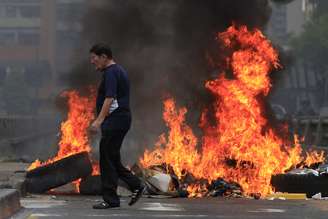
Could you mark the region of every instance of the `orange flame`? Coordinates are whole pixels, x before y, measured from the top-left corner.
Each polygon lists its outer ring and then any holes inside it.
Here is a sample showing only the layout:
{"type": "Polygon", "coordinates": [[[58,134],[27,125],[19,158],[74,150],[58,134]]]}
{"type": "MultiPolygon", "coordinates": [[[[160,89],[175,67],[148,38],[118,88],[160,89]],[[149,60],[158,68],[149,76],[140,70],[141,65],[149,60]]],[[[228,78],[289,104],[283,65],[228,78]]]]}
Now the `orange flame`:
{"type": "MultiPolygon", "coordinates": [[[[170,164],[180,178],[186,170],[199,179],[216,180],[219,176],[228,181],[233,181],[239,183],[246,195],[255,194],[267,195],[273,191],[270,185],[271,175],[281,173],[298,164],[303,160],[301,147],[296,136],[294,146],[287,140],[276,134],[264,116],[263,97],[268,95],[271,85],[269,75],[271,69],[279,67],[278,55],[269,42],[258,29],[250,31],[244,26],[237,28],[233,25],[225,32],[218,34],[218,38],[229,49],[233,49],[232,56],[226,60],[231,68],[234,78],[229,80],[223,73],[215,80],[206,82],[206,88],[210,90],[216,98],[214,105],[215,111],[215,125],[206,120],[208,112],[204,111],[202,115],[200,125],[204,132],[201,144],[201,153],[196,150],[197,141],[190,128],[185,123],[185,115],[188,110],[184,108],[176,110],[173,99],[165,100],[164,105],[164,119],[170,129],[167,141],[163,134],[153,152],[146,151],[140,162],[145,167],[161,163],[170,164]]],[[[191,185],[187,188],[192,197],[202,196],[205,188],[201,185],[191,185]]],[[[306,161],[315,162],[323,159],[323,155],[308,155],[306,161]]]]}
{"type": "MultiPolygon", "coordinates": [[[[44,162],[37,160],[31,164],[28,170],[34,169],[38,167],[46,165],[62,159],[71,155],[86,151],[90,153],[91,149],[88,139],[87,129],[94,118],[95,96],[95,91],[91,88],[91,95],[87,97],[81,97],[77,91],[69,91],[63,92],[61,96],[68,98],[68,111],[67,120],[61,123],[61,139],[59,143],[59,150],[56,156],[44,162]]],[[[99,173],[99,168],[96,162],[93,166],[93,174],[99,173]]],[[[77,188],[80,181],[81,180],[77,180],[75,184],[77,188]]]]}
{"type": "Polygon", "coordinates": [[[315,151],[310,151],[312,152],[306,152],[306,160],[305,158],[304,163],[306,166],[310,166],[312,164],[317,163],[321,163],[325,161],[325,156],[324,151],[319,152],[315,151]]]}
{"type": "Polygon", "coordinates": [[[185,115],[187,111],[186,107],[178,110],[177,112],[175,109],[175,103],[173,99],[169,99],[164,102],[164,111],[163,118],[169,128],[170,126],[170,131],[167,140],[164,134],[160,136],[159,140],[156,144],[156,148],[154,151],[150,152],[146,150],[144,157],[141,161],[141,163],[144,167],[148,167],[149,165],[160,164],[158,165],[165,163],[170,164],[174,163],[173,169],[179,178],[181,178],[183,170],[191,171],[194,167],[196,163],[199,159],[199,156],[196,151],[197,139],[194,135],[190,127],[184,124],[185,119],[185,115]],[[165,150],[160,147],[165,145],[165,150]]]}

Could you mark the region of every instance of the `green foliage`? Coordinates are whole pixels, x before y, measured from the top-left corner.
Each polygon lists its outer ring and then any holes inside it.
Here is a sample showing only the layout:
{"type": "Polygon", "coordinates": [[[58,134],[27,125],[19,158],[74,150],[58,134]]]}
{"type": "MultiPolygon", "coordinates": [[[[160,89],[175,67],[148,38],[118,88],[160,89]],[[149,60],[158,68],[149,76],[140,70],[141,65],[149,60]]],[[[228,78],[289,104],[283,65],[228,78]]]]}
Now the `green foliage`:
{"type": "Polygon", "coordinates": [[[287,4],[292,2],[293,1],[295,0],[271,0],[272,2],[280,4],[287,4]]]}
{"type": "Polygon", "coordinates": [[[314,19],[319,17],[327,13],[328,7],[328,1],[326,0],[310,0],[311,3],[316,5],[315,12],[314,10],[313,17],[314,19]]]}
{"type": "Polygon", "coordinates": [[[304,27],[304,32],[299,36],[292,39],[291,44],[294,49],[296,59],[302,58],[306,62],[313,66],[317,66],[326,70],[328,67],[327,56],[328,58],[328,13],[326,13],[306,23],[304,27]]]}

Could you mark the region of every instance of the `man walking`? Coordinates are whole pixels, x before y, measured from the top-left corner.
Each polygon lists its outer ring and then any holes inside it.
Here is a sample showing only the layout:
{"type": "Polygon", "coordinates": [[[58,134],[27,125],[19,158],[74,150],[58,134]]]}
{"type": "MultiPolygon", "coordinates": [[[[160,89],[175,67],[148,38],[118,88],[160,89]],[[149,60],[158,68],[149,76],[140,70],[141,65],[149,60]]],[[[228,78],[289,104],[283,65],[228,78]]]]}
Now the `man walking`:
{"type": "Polygon", "coordinates": [[[105,44],[95,44],[90,50],[90,62],[95,66],[96,70],[103,73],[101,82],[99,86],[96,104],[97,112],[97,117],[90,127],[93,132],[101,129],[100,154],[100,169],[102,185],[103,199],[104,201],[93,206],[94,209],[104,209],[118,207],[120,206],[120,200],[116,191],[119,178],[128,184],[132,193],[132,197],[129,205],[135,204],[141,196],[144,190],[144,186],[140,179],[134,175],[122,165],[121,161],[120,150],[123,140],[131,125],[131,116],[129,104],[129,95],[130,89],[128,76],[125,70],[113,60],[112,52],[109,46],[105,44]]]}

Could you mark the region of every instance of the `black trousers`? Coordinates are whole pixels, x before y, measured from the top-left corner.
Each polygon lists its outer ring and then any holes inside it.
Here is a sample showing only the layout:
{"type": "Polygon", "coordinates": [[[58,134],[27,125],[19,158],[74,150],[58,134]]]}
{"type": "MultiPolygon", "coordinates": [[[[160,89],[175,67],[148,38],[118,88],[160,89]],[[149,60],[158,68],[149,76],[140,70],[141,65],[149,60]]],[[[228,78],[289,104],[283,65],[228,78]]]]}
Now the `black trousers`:
{"type": "Polygon", "coordinates": [[[104,201],[115,204],[120,202],[119,198],[117,194],[117,186],[119,178],[125,182],[129,186],[132,191],[139,188],[141,184],[140,179],[134,175],[127,169],[122,165],[120,151],[123,140],[128,130],[111,130],[103,133],[100,143],[100,169],[102,185],[103,197],[104,201]]]}

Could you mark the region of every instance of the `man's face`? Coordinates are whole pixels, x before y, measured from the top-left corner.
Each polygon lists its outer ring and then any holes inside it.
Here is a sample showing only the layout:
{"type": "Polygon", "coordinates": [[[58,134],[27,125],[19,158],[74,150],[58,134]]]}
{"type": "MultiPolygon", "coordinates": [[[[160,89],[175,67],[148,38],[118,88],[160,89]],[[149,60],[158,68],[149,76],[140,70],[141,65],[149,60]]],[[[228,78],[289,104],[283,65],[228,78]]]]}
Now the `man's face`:
{"type": "Polygon", "coordinates": [[[94,65],[96,70],[99,71],[100,71],[106,67],[108,60],[107,56],[103,55],[101,55],[99,56],[94,53],[90,53],[90,63],[94,65]]]}

